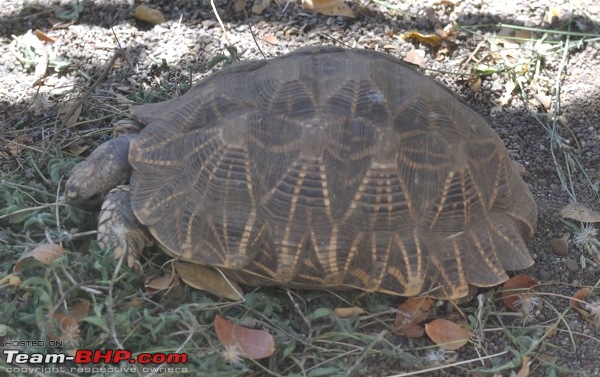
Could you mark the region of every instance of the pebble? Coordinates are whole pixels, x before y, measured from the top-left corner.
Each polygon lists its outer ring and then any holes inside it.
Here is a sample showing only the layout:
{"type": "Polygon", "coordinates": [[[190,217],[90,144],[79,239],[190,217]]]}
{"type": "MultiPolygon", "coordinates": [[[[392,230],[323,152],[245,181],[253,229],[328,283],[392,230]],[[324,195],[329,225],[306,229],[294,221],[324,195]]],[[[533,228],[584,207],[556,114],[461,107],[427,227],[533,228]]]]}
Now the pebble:
{"type": "Polygon", "coordinates": [[[541,281],[547,281],[551,280],[551,274],[545,269],[540,269],[538,273],[538,276],[541,281]]]}
{"type": "Polygon", "coordinates": [[[565,265],[569,271],[576,272],[579,270],[579,264],[574,260],[570,258],[566,258],[565,261],[565,265]]]}
{"type": "Polygon", "coordinates": [[[567,256],[568,254],[568,242],[564,239],[553,239],[549,241],[549,244],[550,248],[555,255],[563,256],[567,256]]]}

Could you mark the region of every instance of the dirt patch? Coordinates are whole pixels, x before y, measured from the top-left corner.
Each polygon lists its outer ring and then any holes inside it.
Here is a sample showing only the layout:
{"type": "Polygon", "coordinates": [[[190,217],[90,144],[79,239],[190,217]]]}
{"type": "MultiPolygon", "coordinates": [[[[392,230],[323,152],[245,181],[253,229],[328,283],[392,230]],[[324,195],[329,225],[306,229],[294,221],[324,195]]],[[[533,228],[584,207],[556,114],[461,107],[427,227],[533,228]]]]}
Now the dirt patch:
{"type": "MultiPolygon", "coordinates": [[[[293,3],[272,2],[261,15],[253,14],[249,3],[244,12],[237,10],[235,2],[216,2],[226,30],[226,37],[207,1],[178,1],[147,4],[162,11],[168,21],[156,27],[132,18],[133,6],[124,1],[94,1],[79,9],[68,1],[4,2],[0,14],[0,169],[3,175],[1,193],[8,204],[0,216],[0,258],[2,274],[9,275],[17,257],[39,243],[63,240],[71,250],[95,255],[94,246],[89,249],[90,236],[68,240],[68,234],[94,229],[93,215],[74,214],[59,203],[65,179],[74,163],[110,137],[113,121],[128,117],[127,108],[132,103],[153,102],[178,96],[207,74],[206,68],[216,56],[232,57],[224,46],[234,45],[241,59],[262,59],[261,50],[269,58],[309,45],[334,44],[385,51],[402,59],[412,50],[421,50],[427,74],[446,84],[491,124],[505,142],[513,158],[527,168],[525,177],[539,207],[539,223],[536,237],[529,245],[536,264],[525,272],[541,282],[540,304],[525,318],[496,314],[508,311],[490,290],[485,296],[491,301],[480,308],[475,300],[462,308],[471,326],[480,330],[471,343],[456,353],[430,353],[427,339],[410,342],[399,336],[378,337],[393,321],[393,314],[383,314],[372,320],[337,322],[324,311],[345,304],[364,305],[371,313],[397,307],[401,299],[377,296],[291,293],[273,289],[253,292],[256,305],[227,311],[227,304],[213,304],[231,318],[242,319],[251,307],[251,314],[281,337],[292,348],[280,343],[277,360],[260,366],[248,362],[240,367],[223,363],[211,326],[214,308],[196,315],[197,327],[208,332],[192,365],[200,371],[242,375],[265,375],[263,367],[276,374],[343,375],[344,363],[354,375],[384,376],[509,351],[490,360],[424,373],[431,376],[474,375],[478,373],[509,375],[509,370],[520,371],[523,356],[531,357],[530,376],[600,376],[600,338],[597,328],[568,307],[568,299],[581,287],[598,285],[598,262],[583,245],[570,241],[566,256],[553,253],[548,242],[570,231],[557,214],[571,200],[600,211],[598,190],[600,183],[600,41],[600,7],[592,0],[579,1],[576,5],[512,1],[481,2],[469,0],[434,2],[431,14],[418,2],[349,3],[358,16],[355,20],[318,15],[293,3]],[[440,47],[401,38],[404,32],[415,30],[427,35],[435,32],[432,17],[453,33],[440,47]],[[38,44],[23,37],[37,28],[54,39],[55,43],[38,44]],[[332,331],[358,332],[353,342],[333,336],[332,331]],[[35,70],[44,54],[49,67],[43,73],[35,70]],[[493,38],[500,31],[524,40],[493,38]],[[71,25],[52,28],[58,15],[71,25]],[[339,347],[344,352],[328,353],[322,349],[339,347]],[[269,307],[265,300],[290,310],[269,307]],[[120,48],[124,56],[111,61],[120,48]],[[33,85],[45,73],[42,85],[33,85]],[[476,324],[478,315],[486,324],[476,324]],[[321,336],[327,341],[314,343],[321,336]]],[[[1,288],[0,297],[11,306],[6,337],[25,339],[38,336],[35,320],[27,319],[31,290],[1,288]]],[[[151,312],[156,316],[177,312],[180,303],[207,302],[201,294],[188,292],[181,298],[172,293],[159,299],[161,309],[151,312]]],[[[107,338],[86,347],[114,348],[109,331],[101,331],[107,338]]],[[[83,340],[97,328],[81,326],[83,340]]],[[[129,274],[136,287],[142,286],[142,278],[129,274]]],[[[67,304],[36,301],[38,307],[67,304]]],[[[440,306],[437,316],[455,316],[440,306]]],[[[63,290],[56,300],[72,299],[63,290]]],[[[123,297],[137,294],[123,290],[123,297]]]]}

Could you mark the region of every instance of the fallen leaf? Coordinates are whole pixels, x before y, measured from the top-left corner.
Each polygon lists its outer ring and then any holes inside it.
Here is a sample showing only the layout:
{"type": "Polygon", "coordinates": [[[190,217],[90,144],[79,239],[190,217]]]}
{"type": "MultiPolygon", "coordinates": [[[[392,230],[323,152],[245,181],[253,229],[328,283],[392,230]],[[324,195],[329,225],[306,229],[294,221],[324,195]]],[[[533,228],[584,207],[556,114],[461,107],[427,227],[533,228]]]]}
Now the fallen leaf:
{"type": "Polygon", "coordinates": [[[406,40],[412,39],[416,39],[423,43],[435,48],[440,46],[442,41],[441,37],[435,34],[424,35],[419,32],[415,31],[410,31],[403,34],[403,38],[406,40]]]}
{"type": "Polygon", "coordinates": [[[272,34],[268,34],[264,36],[265,41],[272,45],[277,45],[278,43],[278,39],[272,34]]]}
{"type": "Polygon", "coordinates": [[[38,39],[44,42],[53,43],[56,41],[54,38],[49,36],[40,30],[38,29],[37,28],[34,32],[34,33],[38,39]]]}
{"type": "Polygon", "coordinates": [[[179,285],[179,280],[173,264],[170,264],[171,268],[170,272],[164,274],[160,276],[156,277],[145,283],[146,290],[150,293],[156,293],[160,291],[169,291],[173,288],[179,285]]]}
{"type": "Polygon", "coordinates": [[[561,217],[571,219],[582,222],[587,223],[595,223],[600,222],[600,213],[590,209],[581,204],[577,203],[570,203],[561,209],[559,213],[561,217]]]}
{"type": "Polygon", "coordinates": [[[545,110],[549,110],[551,106],[551,104],[552,98],[549,96],[543,93],[537,92],[534,96],[535,99],[543,106],[545,110]]]}
{"type": "Polygon", "coordinates": [[[482,80],[480,76],[472,76],[467,79],[467,82],[471,90],[476,93],[477,91],[478,93],[481,87],[482,81],[482,80]]]}
{"type": "Polygon", "coordinates": [[[513,96],[512,94],[515,88],[516,88],[516,84],[514,81],[510,80],[505,83],[505,87],[504,94],[500,97],[499,101],[499,105],[502,107],[506,105],[510,100],[513,96]]]}
{"type": "Polygon", "coordinates": [[[90,305],[90,301],[85,299],[82,299],[79,303],[69,308],[69,315],[73,316],[78,322],[80,321],[88,315],[90,305]]]}
{"type": "Polygon", "coordinates": [[[19,276],[14,273],[12,273],[0,278],[0,288],[4,287],[5,286],[11,286],[16,287],[20,286],[22,282],[19,276]]]}
{"type": "Polygon", "coordinates": [[[322,14],[330,16],[342,16],[352,18],[356,17],[354,13],[350,7],[342,0],[303,0],[303,5],[306,9],[310,9],[322,14]]]}
{"type": "Polygon", "coordinates": [[[455,323],[445,319],[437,319],[425,325],[425,331],[435,344],[447,350],[456,350],[465,345],[469,341],[470,332],[465,328],[455,323]]]}
{"type": "Polygon", "coordinates": [[[160,24],[166,22],[166,18],[160,10],[153,9],[144,5],[140,5],[135,8],[134,16],[136,19],[150,23],[154,25],[160,24]]]}
{"type": "Polygon", "coordinates": [[[504,283],[502,290],[502,298],[505,305],[510,309],[514,311],[520,311],[524,309],[527,310],[528,308],[523,306],[528,304],[527,300],[531,294],[531,292],[538,284],[536,280],[525,274],[520,274],[511,278],[504,283]]]}
{"type": "Polygon", "coordinates": [[[336,308],[334,311],[335,315],[340,318],[347,318],[357,316],[362,314],[365,313],[364,309],[363,309],[359,307],[344,307],[340,308],[336,308]]]}
{"type": "Polygon", "coordinates": [[[78,325],[76,318],[63,313],[55,313],[52,317],[53,321],[51,320],[46,321],[46,329],[48,338],[52,340],[73,341],[78,337],[80,331],[78,325]]]}
{"type": "Polygon", "coordinates": [[[600,325],[600,302],[596,302],[588,303],[583,300],[589,293],[592,290],[589,288],[582,288],[571,297],[569,301],[569,305],[581,314],[584,319],[590,323],[596,325],[600,325]]]}
{"type": "Polygon", "coordinates": [[[424,330],[418,324],[425,320],[432,308],[434,300],[430,298],[420,298],[413,297],[409,298],[399,306],[393,327],[394,333],[409,337],[419,337],[423,335],[424,330]]]}
{"type": "Polygon", "coordinates": [[[202,290],[233,301],[240,301],[243,297],[243,292],[237,283],[226,278],[218,272],[208,267],[196,264],[183,262],[174,262],[174,266],[181,279],[190,286],[197,289],[202,290]]]}
{"type": "Polygon", "coordinates": [[[517,377],[527,377],[529,376],[530,368],[529,369],[531,358],[528,356],[523,356],[522,359],[522,365],[517,375],[517,377]]]}
{"type": "Polygon", "coordinates": [[[553,22],[554,18],[560,19],[562,16],[561,12],[559,8],[555,6],[551,6],[548,10],[544,16],[544,22],[546,22],[550,24],[553,22]]]}
{"type": "Polygon", "coordinates": [[[38,246],[34,249],[24,255],[19,259],[14,267],[13,271],[18,273],[21,269],[23,264],[28,258],[33,258],[46,265],[49,265],[52,261],[61,256],[64,252],[63,247],[57,244],[43,244],[38,246]]]}
{"type": "Polygon", "coordinates": [[[537,296],[534,295],[535,289],[538,285],[538,282],[530,276],[521,274],[521,275],[514,276],[506,281],[502,287],[502,300],[508,309],[516,312],[520,311],[528,314],[537,304],[537,296]]]}
{"type": "Polygon", "coordinates": [[[69,152],[73,154],[75,156],[79,156],[88,149],[89,149],[90,146],[88,145],[85,145],[81,146],[77,146],[79,147],[73,146],[72,145],[69,149],[69,152]]]}
{"type": "Polygon", "coordinates": [[[237,325],[229,321],[218,315],[216,315],[214,323],[215,331],[220,342],[226,347],[235,347],[241,357],[255,360],[265,358],[271,356],[275,349],[273,336],[268,332],[264,330],[251,329],[237,325]]]}
{"type": "Polygon", "coordinates": [[[31,86],[37,86],[41,84],[43,79],[46,75],[46,72],[48,68],[49,60],[49,54],[45,44],[41,44],[38,48],[39,50],[35,52],[40,54],[38,58],[35,66],[34,77],[34,81],[31,86]]]}
{"type": "Polygon", "coordinates": [[[66,123],[65,124],[65,128],[67,129],[73,127],[76,123],[81,113],[82,109],[82,103],[80,103],[70,116],[66,123]]]}
{"type": "Polygon", "coordinates": [[[422,68],[426,68],[426,63],[424,58],[425,54],[425,50],[413,49],[409,51],[403,59],[404,61],[409,63],[414,64],[422,68]]]}

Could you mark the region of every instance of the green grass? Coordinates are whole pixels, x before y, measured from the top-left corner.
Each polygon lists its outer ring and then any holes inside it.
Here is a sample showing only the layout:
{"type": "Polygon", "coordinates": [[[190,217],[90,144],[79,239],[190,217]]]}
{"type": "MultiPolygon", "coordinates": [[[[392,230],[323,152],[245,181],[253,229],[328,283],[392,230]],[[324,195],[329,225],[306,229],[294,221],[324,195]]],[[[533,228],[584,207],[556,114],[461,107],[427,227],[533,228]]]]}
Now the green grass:
{"type": "MultiPolygon", "coordinates": [[[[504,307],[496,290],[488,290],[483,299],[449,315],[439,304],[429,318],[441,316],[466,322],[472,334],[467,353],[441,352],[426,339],[407,340],[393,334],[391,327],[399,300],[385,295],[348,292],[295,291],[277,288],[245,289],[244,302],[232,303],[180,284],[167,291],[152,293],[146,288],[147,281],[168,271],[167,258],[154,248],[145,255],[143,272],[134,272],[113,258],[111,251],[100,249],[94,240],[95,215],[69,208],[60,197],[69,170],[81,159],[67,152],[72,145],[99,144],[99,134],[109,133],[107,122],[124,116],[126,104],[148,102],[168,98],[174,87],[189,87],[189,74],[184,71],[175,71],[180,81],[169,87],[146,90],[136,87],[127,98],[111,98],[107,103],[91,98],[87,100],[87,122],[102,121],[105,126],[89,135],[71,134],[70,139],[62,138],[46,152],[32,148],[20,152],[18,164],[0,179],[0,201],[6,204],[0,211],[0,278],[11,276],[17,280],[4,280],[0,287],[0,337],[4,340],[46,340],[57,335],[56,313],[66,313],[81,301],[90,303],[89,313],[78,322],[77,333],[59,335],[68,340],[63,347],[22,347],[23,352],[62,352],[72,348],[104,349],[124,348],[139,353],[186,353],[189,359],[185,367],[194,374],[215,376],[362,376],[370,372],[384,370],[390,374],[445,367],[449,364],[472,361],[458,366],[454,373],[480,372],[486,375],[497,373],[516,375],[527,356],[548,376],[580,372],[565,370],[557,353],[578,356],[574,338],[587,336],[600,343],[594,335],[579,334],[568,325],[573,313],[568,308],[568,298],[553,294],[553,285],[544,286],[539,290],[540,306],[553,315],[541,321],[537,319],[536,309],[526,315],[510,312],[504,307]],[[212,323],[217,314],[246,327],[263,329],[275,336],[276,350],[270,358],[258,361],[244,360],[239,364],[227,362],[212,323]],[[18,273],[11,272],[20,257],[37,246],[49,243],[61,243],[66,252],[47,266],[30,259],[18,273]],[[480,362],[476,359],[487,357],[485,342],[491,337],[502,339],[509,345],[505,353],[480,362]],[[359,305],[366,314],[344,319],[335,316],[335,308],[359,305]],[[554,335],[555,331],[570,338],[565,347],[554,335]]],[[[560,99],[560,81],[555,77],[542,77],[545,53],[561,54],[563,71],[566,56],[578,45],[572,39],[598,37],[563,31],[533,30],[553,40],[548,49],[540,44],[523,45],[521,53],[527,58],[516,65],[497,60],[485,70],[480,65],[470,64],[462,74],[502,74],[507,81],[516,79],[525,65],[531,68],[512,94],[521,98],[527,108],[530,94],[525,84],[536,82],[552,87],[555,103],[560,99]]],[[[572,182],[573,168],[584,172],[576,150],[563,143],[570,134],[558,127],[558,118],[531,110],[530,114],[548,131],[556,171],[570,197],[577,198],[572,182]]],[[[15,133],[38,132],[25,128],[25,113],[14,118],[15,133]]],[[[487,36],[473,34],[485,42],[476,60],[489,54],[487,36]]],[[[10,368],[1,359],[0,373],[10,368]]],[[[137,375],[151,375],[139,366],[137,375]]],[[[117,372],[115,376],[132,374],[117,372]]],[[[30,373],[12,373],[24,376],[30,373]]]]}

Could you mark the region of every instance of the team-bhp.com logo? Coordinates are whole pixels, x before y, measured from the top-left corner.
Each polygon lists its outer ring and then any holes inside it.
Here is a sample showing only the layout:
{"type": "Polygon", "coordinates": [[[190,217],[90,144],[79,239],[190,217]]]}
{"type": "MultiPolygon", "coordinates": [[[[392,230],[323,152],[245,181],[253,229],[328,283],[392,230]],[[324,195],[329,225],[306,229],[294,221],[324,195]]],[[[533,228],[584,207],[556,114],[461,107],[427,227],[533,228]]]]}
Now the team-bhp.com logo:
{"type": "Polygon", "coordinates": [[[34,372],[49,373],[60,367],[60,371],[68,370],[72,372],[83,373],[122,372],[132,372],[183,373],[187,372],[187,368],[183,366],[187,361],[187,353],[142,353],[135,355],[130,351],[125,349],[107,350],[98,350],[82,349],[76,350],[74,356],[63,353],[25,353],[18,350],[4,350],[3,352],[6,358],[6,364],[15,366],[6,368],[6,372],[25,372],[33,374],[34,372]],[[127,363],[136,365],[127,365],[127,363]]]}

